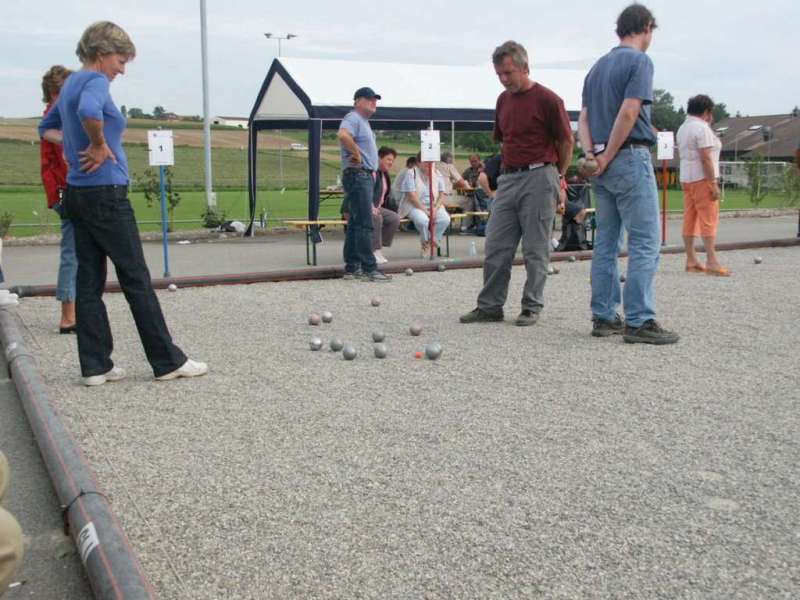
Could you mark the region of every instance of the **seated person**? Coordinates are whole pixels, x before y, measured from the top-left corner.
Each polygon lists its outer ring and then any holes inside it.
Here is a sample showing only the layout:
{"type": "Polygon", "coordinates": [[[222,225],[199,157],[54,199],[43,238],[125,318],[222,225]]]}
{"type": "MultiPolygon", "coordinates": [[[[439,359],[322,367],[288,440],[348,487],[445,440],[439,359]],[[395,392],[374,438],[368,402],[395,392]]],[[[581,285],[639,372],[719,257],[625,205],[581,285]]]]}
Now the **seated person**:
{"type": "Polygon", "coordinates": [[[463,179],[467,182],[470,187],[474,189],[478,187],[478,178],[484,167],[478,154],[471,154],[469,157],[469,163],[470,165],[462,174],[463,179]]]}
{"type": "MultiPolygon", "coordinates": [[[[401,171],[392,183],[390,194],[390,203],[396,207],[394,210],[399,213],[399,208],[405,194],[401,189],[404,180],[409,176],[413,177],[413,170],[417,163],[416,156],[409,156],[406,161],[405,165],[405,169],[401,171]]],[[[401,231],[414,231],[413,223],[401,224],[401,231]]]]}
{"type": "Polygon", "coordinates": [[[386,207],[390,195],[391,187],[390,172],[397,154],[394,149],[384,146],[378,150],[379,162],[379,168],[377,172],[372,218],[373,222],[373,228],[372,245],[373,253],[378,264],[385,264],[389,260],[381,253],[381,248],[391,246],[394,236],[400,226],[400,218],[396,211],[393,211],[386,207]]]}
{"type": "MultiPolygon", "coordinates": [[[[494,202],[501,165],[501,154],[496,154],[487,158],[483,166],[483,170],[479,174],[477,180],[477,187],[475,195],[478,210],[485,211],[490,211],[494,202]]],[[[485,236],[486,219],[482,219],[477,225],[474,233],[479,236],[485,236]]]]}
{"type": "Polygon", "coordinates": [[[469,185],[458,171],[453,162],[453,155],[449,152],[442,152],[440,161],[436,163],[436,168],[444,184],[444,202],[446,207],[467,211],[473,209],[473,201],[471,196],[454,194],[454,190],[471,190],[469,185]]]}
{"type": "Polygon", "coordinates": [[[590,205],[588,185],[584,179],[577,175],[570,178],[567,189],[567,198],[562,219],[562,232],[556,251],[568,251],[587,250],[591,248],[591,244],[586,240],[586,236],[584,223],[588,215],[587,209],[590,205]]]}
{"type": "MultiPolygon", "coordinates": [[[[429,216],[431,204],[430,192],[426,166],[422,165],[408,170],[403,178],[400,188],[404,195],[399,207],[398,212],[401,218],[408,216],[421,236],[421,256],[425,258],[430,252],[431,244],[429,228],[429,216]]],[[[450,218],[444,207],[444,184],[436,169],[433,169],[433,188],[435,197],[433,205],[434,209],[434,244],[438,245],[450,224],[450,218]]],[[[420,162],[418,154],[416,161],[420,162]]]]}

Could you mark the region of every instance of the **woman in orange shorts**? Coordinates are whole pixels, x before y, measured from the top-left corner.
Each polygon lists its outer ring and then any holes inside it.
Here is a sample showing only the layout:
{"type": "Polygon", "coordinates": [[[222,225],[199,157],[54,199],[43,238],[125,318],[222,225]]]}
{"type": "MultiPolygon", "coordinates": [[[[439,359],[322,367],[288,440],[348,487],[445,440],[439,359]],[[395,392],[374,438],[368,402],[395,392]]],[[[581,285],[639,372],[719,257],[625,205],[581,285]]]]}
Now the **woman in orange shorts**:
{"type": "Polygon", "coordinates": [[[696,95],[688,101],[687,118],[677,132],[677,142],[680,159],[680,179],[684,192],[684,213],[683,236],[686,253],[686,271],[719,276],[730,276],[731,271],[719,263],[715,249],[719,215],[720,190],[718,181],[721,143],[711,128],[714,103],[707,95],[696,95]],[[701,263],[695,250],[695,237],[702,237],[706,254],[706,264],[701,263]]]}

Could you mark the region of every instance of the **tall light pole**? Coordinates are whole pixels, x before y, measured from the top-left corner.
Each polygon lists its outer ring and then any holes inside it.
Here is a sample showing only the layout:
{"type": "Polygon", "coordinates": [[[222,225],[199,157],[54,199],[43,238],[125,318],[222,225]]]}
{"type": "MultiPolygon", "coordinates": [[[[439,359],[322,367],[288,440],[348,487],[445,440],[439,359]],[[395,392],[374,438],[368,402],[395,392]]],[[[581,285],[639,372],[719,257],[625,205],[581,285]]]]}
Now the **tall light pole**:
{"type": "MultiPolygon", "coordinates": [[[[280,59],[281,53],[281,40],[290,40],[298,36],[295,34],[289,33],[283,36],[269,32],[263,33],[267,39],[277,40],[278,44],[278,56],[280,59]]],[[[282,143],[279,137],[279,163],[280,185],[283,190],[284,187],[283,165],[282,158],[282,143]]],[[[281,131],[277,130],[278,135],[281,136],[281,131]]]]}
{"type": "Polygon", "coordinates": [[[200,0],[201,26],[201,42],[202,76],[203,116],[204,146],[205,188],[207,205],[210,209],[216,207],[216,200],[212,190],[211,150],[210,121],[208,91],[208,72],[207,49],[206,3],[205,0],[200,0]]]}
{"type": "Polygon", "coordinates": [[[295,34],[290,33],[283,36],[275,34],[269,32],[264,34],[266,38],[271,39],[277,40],[278,44],[278,57],[282,56],[281,55],[281,40],[290,40],[298,36],[295,34]]]}

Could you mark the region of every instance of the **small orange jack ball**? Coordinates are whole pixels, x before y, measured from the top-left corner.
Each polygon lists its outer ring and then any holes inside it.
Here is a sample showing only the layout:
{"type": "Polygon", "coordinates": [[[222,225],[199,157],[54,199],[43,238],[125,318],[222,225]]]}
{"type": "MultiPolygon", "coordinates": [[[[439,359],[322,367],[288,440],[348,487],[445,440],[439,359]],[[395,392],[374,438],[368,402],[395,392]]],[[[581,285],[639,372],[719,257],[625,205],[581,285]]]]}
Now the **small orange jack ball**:
{"type": "Polygon", "coordinates": [[[420,351],[416,351],[418,352],[415,352],[415,358],[417,359],[421,359],[423,355],[424,354],[420,351]]]}

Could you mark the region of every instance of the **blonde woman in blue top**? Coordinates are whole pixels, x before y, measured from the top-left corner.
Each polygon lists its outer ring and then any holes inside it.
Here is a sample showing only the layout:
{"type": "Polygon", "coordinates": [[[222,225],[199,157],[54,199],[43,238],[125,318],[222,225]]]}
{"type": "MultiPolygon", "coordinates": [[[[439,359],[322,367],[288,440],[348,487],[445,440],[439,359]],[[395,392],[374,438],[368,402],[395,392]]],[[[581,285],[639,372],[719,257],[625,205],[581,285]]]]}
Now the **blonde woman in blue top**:
{"type": "Polygon", "coordinates": [[[84,67],[66,80],[57,102],[39,125],[40,136],[45,139],[57,138],[56,130],[63,132],[63,145],[68,164],[67,189],[63,204],[67,214],[74,224],[78,264],[76,306],[78,350],[84,385],[92,386],[121,379],[126,373],[112,362],[113,341],[102,294],[105,286],[107,257],[114,264],[119,282],[129,304],[145,353],[157,380],[204,375],[208,365],[191,360],[173,343],[152,285],[144,257],[134,212],[128,199],[128,164],[122,145],[122,136],[127,123],[110,96],[110,83],[119,75],[124,75],[127,64],[136,56],[136,49],[126,32],[112,22],[102,21],[87,27],[75,51],[84,67]]]}

